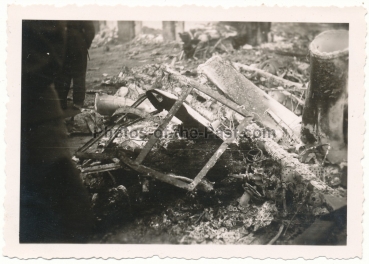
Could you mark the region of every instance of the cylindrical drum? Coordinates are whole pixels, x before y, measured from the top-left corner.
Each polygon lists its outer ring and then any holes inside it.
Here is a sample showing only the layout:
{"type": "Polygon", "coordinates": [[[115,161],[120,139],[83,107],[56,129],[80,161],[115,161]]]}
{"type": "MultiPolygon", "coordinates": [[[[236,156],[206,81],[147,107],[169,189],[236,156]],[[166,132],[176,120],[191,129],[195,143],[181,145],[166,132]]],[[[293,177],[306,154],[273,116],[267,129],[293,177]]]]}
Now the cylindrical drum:
{"type": "Polygon", "coordinates": [[[305,106],[303,112],[302,119],[301,138],[304,143],[314,145],[323,145],[322,152],[326,153],[328,146],[329,148],[327,158],[331,163],[338,163],[347,161],[347,140],[348,118],[348,81],[349,35],[347,30],[331,30],[319,34],[311,43],[309,47],[310,53],[310,84],[306,96],[305,106]]]}
{"type": "Polygon", "coordinates": [[[132,100],[124,97],[112,96],[113,95],[102,94],[96,93],[95,102],[95,111],[102,115],[112,115],[118,108],[126,106],[130,106],[135,102],[132,100]]]}

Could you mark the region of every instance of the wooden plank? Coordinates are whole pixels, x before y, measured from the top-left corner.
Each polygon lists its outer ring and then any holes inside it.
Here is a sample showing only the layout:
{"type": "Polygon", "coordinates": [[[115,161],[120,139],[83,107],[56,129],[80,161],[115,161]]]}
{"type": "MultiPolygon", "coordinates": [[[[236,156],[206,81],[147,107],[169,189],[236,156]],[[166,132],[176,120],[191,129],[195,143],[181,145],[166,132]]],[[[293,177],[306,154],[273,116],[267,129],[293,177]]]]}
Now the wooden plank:
{"type": "Polygon", "coordinates": [[[291,111],[275,100],[255,85],[237,70],[230,61],[224,60],[218,56],[214,56],[205,63],[199,66],[199,71],[205,74],[209,79],[213,83],[223,92],[236,103],[243,106],[245,110],[251,113],[255,113],[255,117],[264,125],[275,130],[283,132],[275,122],[266,112],[268,110],[273,112],[282,119],[284,123],[292,129],[296,137],[299,137],[301,125],[300,126],[301,118],[297,116],[291,111]]]}

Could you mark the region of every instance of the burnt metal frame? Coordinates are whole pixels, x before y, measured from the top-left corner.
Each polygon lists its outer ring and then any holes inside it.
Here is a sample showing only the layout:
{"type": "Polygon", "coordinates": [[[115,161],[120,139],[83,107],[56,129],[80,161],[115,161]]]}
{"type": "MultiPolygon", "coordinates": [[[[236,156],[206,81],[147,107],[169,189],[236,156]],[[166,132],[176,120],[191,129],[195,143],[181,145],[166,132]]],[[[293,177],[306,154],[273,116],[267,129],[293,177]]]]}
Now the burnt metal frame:
{"type": "MultiPolygon", "coordinates": [[[[246,127],[253,116],[246,112],[242,107],[215,91],[214,91],[208,87],[188,78],[173,70],[166,68],[165,71],[182,83],[186,84],[187,88],[179,97],[173,105],[167,115],[160,124],[142,150],[134,161],[121,152],[117,155],[121,161],[131,168],[141,173],[159,180],[189,191],[193,191],[199,184],[205,186],[207,185],[202,182],[207,173],[215,164],[220,157],[225,151],[230,143],[234,142],[235,138],[233,137],[226,139],[220,146],[193,180],[186,178],[187,184],[183,179],[186,177],[164,174],[141,164],[159,139],[155,132],[164,130],[180,108],[189,94],[193,91],[194,88],[206,94],[226,106],[245,117],[245,118],[239,125],[237,129],[239,131],[243,131],[246,127]]],[[[98,153],[90,153],[94,155],[88,155],[85,151],[95,142],[103,136],[101,135],[85,145],[77,151],[76,156],[78,157],[85,158],[90,156],[96,158],[100,156],[98,153]]],[[[102,157],[110,156],[104,153],[100,153],[102,157]]],[[[140,103],[132,105],[133,107],[137,107],[140,103]]]]}

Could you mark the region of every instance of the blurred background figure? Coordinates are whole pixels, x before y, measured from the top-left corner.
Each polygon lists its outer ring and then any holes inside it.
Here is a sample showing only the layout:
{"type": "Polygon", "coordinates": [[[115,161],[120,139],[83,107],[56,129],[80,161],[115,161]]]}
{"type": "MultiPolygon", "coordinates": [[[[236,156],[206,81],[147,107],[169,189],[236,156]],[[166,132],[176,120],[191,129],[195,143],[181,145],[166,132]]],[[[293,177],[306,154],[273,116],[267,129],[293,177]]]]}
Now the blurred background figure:
{"type": "MultiPolygon", "coordinates": [[[[60,70],[65,69],[63,65],[66,43],[71,43],[66,40],[66,22],[58,21],[50,21],[24,20],[22,24],[22,52],[21,101],[22,105],[21,112],[21,164],[20,187],[20,230],[19,237],[20,243],[80,243],[87,242],[93,224],[89,198],[80,178],[77,170],[72,162],[66,143],[66,130],[62,117],[63,113],[53,83],[60,70]]],[[[85,67],[86,62],[80,62],[80,66],[85,67]]],[[[87,52],[87,41],[84,46],[87,52]]]]}
{"type": "Polygon", "coordinates": [[[73,106],[78,109],[82,108],[85,98],[86,84],[86,75],[88,54],[88,50],[90,47],[95,34],[95,24],[91,21],[66,21],[66,47],[63,67],[61,72],[57,76],[55,80],[55,87],[58,93],[60,100],[62,109],[67,109],[67,97],[72,83],[73,81],[73,106]]]}

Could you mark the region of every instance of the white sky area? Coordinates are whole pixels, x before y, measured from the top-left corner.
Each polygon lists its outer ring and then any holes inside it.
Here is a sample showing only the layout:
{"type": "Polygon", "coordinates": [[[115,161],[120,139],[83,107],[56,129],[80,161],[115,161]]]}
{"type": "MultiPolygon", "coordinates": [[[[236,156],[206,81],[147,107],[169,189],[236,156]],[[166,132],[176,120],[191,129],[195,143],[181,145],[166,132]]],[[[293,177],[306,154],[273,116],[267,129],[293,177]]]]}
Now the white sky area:
{"type": "MultiPolygon", "coordinates": [[[[187,31],[193,28],[197,28],[209,22],[210,21],[185,21],[185,31],[187,31]]],[[[162,21],[143,21],[143,26],[144,26],[156,29],[161,29],[162,27],[162,21]]],[[[117,21],[107,21],[107,25],[111,28],[117,27],[117,21]]]]}

